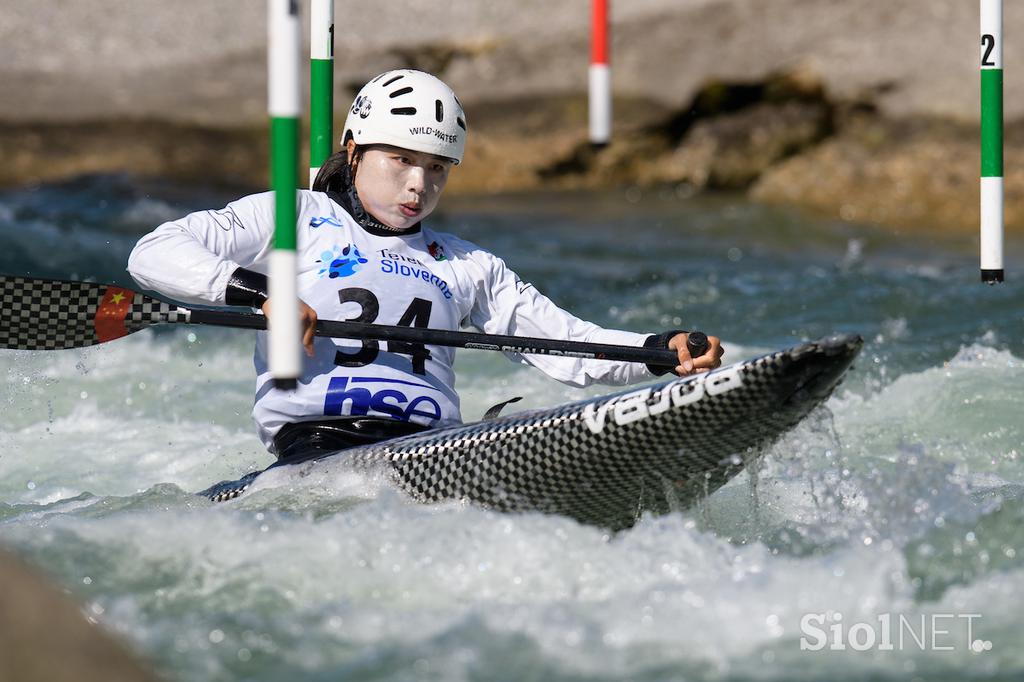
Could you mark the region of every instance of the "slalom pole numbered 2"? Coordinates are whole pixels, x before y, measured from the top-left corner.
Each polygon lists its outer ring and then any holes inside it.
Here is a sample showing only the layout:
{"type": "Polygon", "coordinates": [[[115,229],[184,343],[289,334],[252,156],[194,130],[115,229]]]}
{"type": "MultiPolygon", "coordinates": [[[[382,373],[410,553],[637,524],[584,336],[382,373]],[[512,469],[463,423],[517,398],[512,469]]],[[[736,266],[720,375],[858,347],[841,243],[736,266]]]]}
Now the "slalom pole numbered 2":
{"type": "Polygon", "coordinates": [[[592,145],[603,146],[610,142],[612,122],[612,107],[611,78],[609,62],[609,31],[608,8],[609,0],[592,0],[591,61],[589,71],[589,86],[588,90],[589,104],[589,138],[592,145]]]}
{"type": "Polygon", "coordinates": [[[294,388],[302,366],[297,280],[296,238],[300,99],[300,80],[301,44],[298,0],[268,0],[268,111],[270,119],[271,187],[275,194],[275,225],[273,249],[270,255],[269,293],[272,304],[269,321],[269,368],[276,387],[283,389],[294,388]]]}
{"type": "Polygon", "coordinates": [[[1003,118],[1003,71],[1002,0],[980,0],[981,59],[980,63],[981,99],[981,154],[980,259],[981,281],[992,285],[1004,281],[1003,245],[1004,221],[1003,118]]]}
{"type": "Polygon", "coordinates": [[[334,0],[311,0],[310,37],[310,151],[309,185],[311,189],[320,167],[331,154],[333,143],[333,87],[334,65],[334,0]]]}

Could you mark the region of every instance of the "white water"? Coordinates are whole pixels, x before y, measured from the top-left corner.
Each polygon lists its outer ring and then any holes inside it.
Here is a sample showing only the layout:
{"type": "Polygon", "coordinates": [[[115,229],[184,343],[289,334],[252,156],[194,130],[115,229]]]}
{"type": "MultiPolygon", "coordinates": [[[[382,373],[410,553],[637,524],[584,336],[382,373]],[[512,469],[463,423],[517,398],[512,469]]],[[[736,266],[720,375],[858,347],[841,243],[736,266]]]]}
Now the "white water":
{"type": "MultiPolygon", "coordinates": [[[[756,506],[743,476],[692,513],[644,519],[635,529],[614,536],[558,517],[506,516],[456,504],[422,507],[378,482],[354,474],[310,490],[288,480],[236,503],[213,505],[186,492],[267,463],[238,407],[250,402],[244,340],[203,330],[194,344],[183,331],[154,338],[143,333],[96,350],[0,355],[7,386],[0,472],[2,536],[85,598],[87,611],[182,679],[249,676],[275,680],[286,671],[331,671],[347,678],[393,668],[397,679],[519,678],[524,667],[546,677],[659,678],[665,673],[735,677],[796,663],[807,677],[834,671],[839,655],[847,672],[975,669],[979,665],[1022,665],[1015,615],[1004,603],[1023,586],[1024,574],[1015,567],[948,590],[938,602],[918,603],[905,554],[909,542],[944,520],[973,520],[985,511],[971,497],[1013,480],[1020,429],[1008,425],[1024,370],[1013,355],[978,344],[965,349],[945,366],[905,375],[869,394],[842,392],[827,404],[835,420],[814,418],[775,447],[760,470],[756,506]],[[799,651],[800,617],[814,612],[842,613],[847,622],[873,622],[884,611],[916,618],[923,613],[982,613],[976,631],[997,647],[980,655],[950,634],[955,651],[835,652],[815,658],[799,651]]],[[[462,365],[468,413],[509,395],[510,385],[534,405],[578,396],[526,370],[503,367],[487,376],[478,368],[503,360],[480,353],[462,365]]]]}
{"type": "MultiPolygon", "coordinates": [[[[1010,676],[1024,670],[1018,598],[1024,588],[1024,468],[1020,462],[1024,374],[1015,291],[968,293],[947,264],[903,268],[901,246],[875,247],[886,264],[874,267],[870,245],[852,266],[846,238],[818,246],[826,256],[794,272],[792,258],[728,233],[690,247],[670,232],[638,233],[675,259],[663,263],[620,252],[613,233],[591,230],[577,243],[542,225],[530,236],[505,237],[512,261],[525,263],[531,279],[589,317],[631,328],[660,328],[699,316],[707,330],[724,330],[734,360],[828,329],[856,327],[869,341],[855,370],[826,406],[770,449],[757,471],[739,477],[698,508],[660,518],[645,517],[635,528],[615,535],[559,517],[499,514],[460,504],[420,506],[380,481],[350,473],[311,485],[286,477],[240,500],[215,506],[191,493],[271,462],[255,438],[248,414],[252,399],[251,339],[244,333],[208,329],[148,331],[90,350],[43,353],[0,351],[0,540],[72,590],[92,618],[118,633],[171,680],[258,679],[518,680],[523,679],[960,679],[1010,676]],[[848,626],[892,613],[916,624],[922,615],[975,614],[973,638],[992,647],[976,654],[955,619],[937,640],[952,651],[921,650],[912,642],[896,651],[801,651],[801,617],[812,613],[839,614],[848,626]],[[730,274],[729,267],[738,242],[749,264],[730,274]],[[707,272],[709,252],[721,260],[707,272]]],[[[512,411],[579,399],[584,395],[492,354],[463,352],[457,366],[466,419],[477,419],[489,405],[522,394],[512,411]]],[[[771,220],[741,207],[742,220],[771,220]]]]}

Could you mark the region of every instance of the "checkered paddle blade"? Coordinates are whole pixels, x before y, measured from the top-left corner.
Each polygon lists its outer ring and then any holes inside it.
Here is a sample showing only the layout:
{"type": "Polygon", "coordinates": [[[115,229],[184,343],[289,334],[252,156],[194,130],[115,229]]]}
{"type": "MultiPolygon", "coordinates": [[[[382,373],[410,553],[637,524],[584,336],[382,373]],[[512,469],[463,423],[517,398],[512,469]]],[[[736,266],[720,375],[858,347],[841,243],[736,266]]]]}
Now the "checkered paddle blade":
{"type": "Polygon", "coordinates": [[[153,324],[164,322],[187,322],[189,311],[123,288],[101,284],[0,276],[0,348],[28,350],[52,350],[83,347],[115,339],[153,324]]]}

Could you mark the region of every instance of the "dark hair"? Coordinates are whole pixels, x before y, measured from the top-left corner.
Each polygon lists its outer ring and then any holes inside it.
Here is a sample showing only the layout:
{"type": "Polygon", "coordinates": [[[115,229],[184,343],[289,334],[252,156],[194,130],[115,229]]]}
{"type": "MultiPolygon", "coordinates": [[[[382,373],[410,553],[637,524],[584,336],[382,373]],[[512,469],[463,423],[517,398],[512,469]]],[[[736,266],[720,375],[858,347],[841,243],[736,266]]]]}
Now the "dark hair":
{"type": "Polygon", "coordinates": [[[356,146],[351,163],[349,163],[347,147],[333,154],[324,163],[319,170],[312,187],[313,191],[323,192],[342,207],[361,225],[366,228],[380,230],[384,233],[395,232],[394,228],[386,226],[369,213],[362,204],[355,189],[354,180],[355,171],[367,147],[356,146]]]}
{"type": "MultiPolygon", "coordinates": [[[[353,174],[354,166],[349,163],[347,149],[343,147],[340,151],[333,154],[321,165],[312,187],[313,191],[323,192],[328,194],[343,195],[353,186],[354,180],[353,174]]],[[[364,149],[357,146],[352,160],[357,165],[363,154],[364,149]]]]}

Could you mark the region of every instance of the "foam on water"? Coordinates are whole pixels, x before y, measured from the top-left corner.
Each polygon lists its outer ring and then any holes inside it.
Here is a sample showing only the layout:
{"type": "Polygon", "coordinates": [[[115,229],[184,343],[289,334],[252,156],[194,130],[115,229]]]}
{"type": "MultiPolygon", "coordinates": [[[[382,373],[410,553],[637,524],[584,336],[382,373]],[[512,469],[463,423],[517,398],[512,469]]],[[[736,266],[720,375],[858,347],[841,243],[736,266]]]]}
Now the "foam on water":
{"type": "Polygon", "coordinates": [[[4,474],[0,480],[2,499],[20,501],[54,500],[57,488],[65,496],[87,491],[99,494],[127,494],[144,490],[156,482],[171,482],[187,487],[200,486],[212,476],[231,475],[242,462],[254,467],[271,460],[253,440],[248,408],[252,401],[251,351],[239,337],[222,344],[229,337],[217,332],[183,330],[157,336],[148,331],[96,348],[45,353],[0,351],[0,370],[10,388],[3,397],[5,419],[0,428],[0,451],[9,455],[1,459],[4,474]]]}
{"type": "MultiPolygon", "coordinates": [[[[355,678],[376,667],[421,671],[423,679],[519,678],[493,669],[493,651],[514,647],[508,663],[540,671],[545,677],[656,678],[666,673],[736,678],[799,661],[800,618],[807,613],[842,613],[847,622],[872,622],[882,611],[902,614],[913,622],[923,613],[1002,611],[999,601],[1024,578],[1017,563],[978,576],[966,589],[948,578],[922,602],[920,592],[930,569],[921,560],[921,543],[937,544],[936,527],[970,527],[999,511],[999,505],[979,505],[974,495],[993,486],[958,470],[947,450],[933,452],[923,443],[899,443],[897,426],[866,429],[881,414],[912,416],[917,393],[937,396],[951,377],[996,396],[1012,391],[1020,361],[1008,352],[972,345],[942,367],[906,375],[866,397],[848,391],[770,450],[755,487],[739,478],[696,511],[643,520],[632,530],[615,536],[564,519],[537,515],[506,516],[458,504],[421,507],[379,481],[353,473],[326,481],[271,481],[242,501],[214,506],[186,492],[210,481],[211,468],[236,468],[251,456],[209,447],[211,429],[198,414],[179,413],[173,432],[203,431],[204,435],[164,448],[159,461],[148,460],[124,440],[99,447],[121,420],[102,416],[95,406],[70,405],[68,414],[48,422],[50,443],[68,438],[80,443],[84,458],[69,458],[34,440],[39,423],[20,429],[12,447],[25,455],[16,463],[0,458],[5,484],[24,477],[24,459],[35,456],[52,471],[30,491],[5,490],[3,537],[85,597],[92,616],[128,635],[135,645],[183,679],[260,676],[298,669],[355,678]],[[179,484],[150,487],[144,480],[179,484]]],[[[121,366],[129,357],[172,360],[179,338],[124,340],[121,361],[86,359],[90,372],[73,374],[74,388],[97,392],[131,369],[121,366]]],[[[919,671],[977,664],[963,646],[937,663],[933,654],[910,650],[843,655],[848,672],[919,671]]],[[[168,384],[140,396],[132,428],[142,437],[168,433],[168,425],[149,419],[175,390],[168,384]]],[[[563,391],[530,371],[503,368],[518,391],[537,403],[561,401],[563,391]]],[[[1004,650],[999,660],[1018,666],[1012,617],[976,622],[979,632],[1004,650]]],[[[941,435],[967,455],[988,446],[984,433],[960,428],[941,435]]],[[[474,372],[464,370],[473,407],[494,399],[474,372]]],[[[82,358],[62,357],[47,378],[58,379],[82,358]]],[[[809,659],[809,673],[834,671],[835,659],[809,659]]],[[[230,376],[231,359],[224,357],[210,380],[230,376]]],[[[241,450],[248,432],[233,434],[241,450]]],[[[920,428],[935,435],[942,422],[920,428]]]]}

